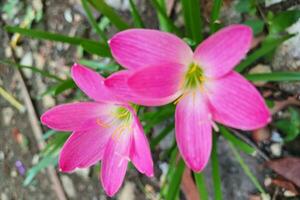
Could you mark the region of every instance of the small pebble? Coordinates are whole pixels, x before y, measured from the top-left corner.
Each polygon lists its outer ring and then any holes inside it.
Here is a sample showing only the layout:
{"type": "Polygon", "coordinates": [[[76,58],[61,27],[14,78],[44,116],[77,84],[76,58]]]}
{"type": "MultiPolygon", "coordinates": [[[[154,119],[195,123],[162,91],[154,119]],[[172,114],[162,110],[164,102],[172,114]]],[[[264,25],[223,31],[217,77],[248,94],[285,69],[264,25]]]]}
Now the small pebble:
{"type": "Polygon", "coordinates": [[[64,175],[62,175],[61,178],[62,184],[66,193],[69,198],[75,198],[76,196],[76,192],[74,184],[72,180],[68,176],[64,175]]]}
{"type": "Polygon", "coordinates": [[[281,156],[282,152],[282,144],[278,143],[275,143],[271,145],[270,148],[273,155],[277,157],[281,156]]]}
{"type": "Polygon", "coordinates": [[[5,159],[5,155],[3,151],[0,151],[0,161],[4,160],[5,159]]]}
{"type": "Polygon", "coordinates": [[[72,23],[73,19],[72,13],[71,9],[68,9],[64,11],[64,17],[67,22],[72,23]]]}

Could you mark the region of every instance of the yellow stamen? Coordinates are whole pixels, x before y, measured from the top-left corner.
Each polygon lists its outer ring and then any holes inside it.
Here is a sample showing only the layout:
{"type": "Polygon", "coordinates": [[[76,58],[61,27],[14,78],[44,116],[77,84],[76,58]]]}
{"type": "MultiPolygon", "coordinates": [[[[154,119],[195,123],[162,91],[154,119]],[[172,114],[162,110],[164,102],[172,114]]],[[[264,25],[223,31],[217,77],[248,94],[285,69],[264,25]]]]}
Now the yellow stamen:
{"type": "Polygon", "coordinates": [[[174,106],[175,105],[180,101],[187,96],[187,93],[185,93],[182,95],[173,102],[174,106]]]}

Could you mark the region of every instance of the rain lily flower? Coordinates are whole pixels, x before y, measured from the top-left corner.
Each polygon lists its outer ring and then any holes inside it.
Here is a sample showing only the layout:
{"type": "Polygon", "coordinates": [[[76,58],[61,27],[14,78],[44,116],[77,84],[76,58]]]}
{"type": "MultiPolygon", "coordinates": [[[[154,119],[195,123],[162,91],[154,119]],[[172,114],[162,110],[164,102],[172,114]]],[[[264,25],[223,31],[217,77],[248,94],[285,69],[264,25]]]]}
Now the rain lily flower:
{"type": "Polygon", "coordinates": [[[219,31],[208,38],[199,45],[194,52],[190,48],[186,43],[179,38],[171,34],[154,30],[138,29],[127,30],[116,34],[109,42],[112,53],[117,62],[128,69],[107,79],[105,83],[110,89],[128,94],[129,99],[136,94],[140,98],[130,99],[147,106],[162,105],[175,101],[176,105],[175,122],[176,139],[180,152],[188,167],[197,172],[201,171],[206,165],[209,159],[212,146],[212,128],[216,126],[216,122],[235,128],[243,130],[252,130],[265,126],[270,120],[270,114],[264,100],[254,86],[232,69],[246,56],[250,48],[252,37],[252,29],[243,25],[231,25],[219,31]],[[119,83],[126,83],[130,87],[125,90],[118,87],[119,83]]]}
{"type": "Polygon", "coordinates": [[[78,168],[86,168],[91,166],[102,160],[101,173],[100,178],[105,191],[109,196],[113,196],[119,189],[124,179],[127,167],[130,160],[138,170],[148,176],[153,176],[153,164],[149,145],[134,109],[129,103],[124,101],[104,85],[104,78],[97,73],[76,63],[72,68],[71,73],[73,79],[79,88],[88,96],[95,101],[91,102],[83,102],[62,104],[51,109],[42,115],[41,120],[43,124],[53,129],[60,131],[74,131],[64,145],[59,156],[59,167],[62,172],[71,172],[78,168]]]}

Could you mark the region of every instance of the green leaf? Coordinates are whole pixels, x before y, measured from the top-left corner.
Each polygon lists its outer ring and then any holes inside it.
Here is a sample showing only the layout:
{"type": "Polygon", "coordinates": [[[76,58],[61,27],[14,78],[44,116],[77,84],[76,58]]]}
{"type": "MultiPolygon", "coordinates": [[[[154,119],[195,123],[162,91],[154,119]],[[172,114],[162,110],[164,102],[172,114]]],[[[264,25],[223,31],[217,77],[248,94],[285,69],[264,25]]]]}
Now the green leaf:
{"type": "Polygon", "coordinates": [[[246,143],[236,137],[230,133],[228,129],[227,129],[223,126],[219,125],[220,132],[224,137],[225,139],[229,141],[237,147],[237,148],[250,155],[254,155],[256,151],[255,148],[252,147],[246,143]]]}
{"type": "Polygon", "coordinates": [[[219,170],[219,162],[217,152],[217,137],[214,133],[213,136],[213,146],[211,154],[211,158],[212,172],[213,185],[214,191],[214,199],[217,200],[222,200],[222,189],[221,178],[219,170]]]}
{"type": "Polygon", "coordinates": [[[118,71],[119,67],[117,64],[111,64],[105,65],[101,63],[102,62],[96,60],[92,60],[80,59],[79,62],[79,64],[86,66],[93,69],[97,71],[104,70],[102,71],[106,71],[110,73],[118,71]]]}
{"type": "Polygon", "coordinates": [[[236,11],[240,12],[241,13],[249,13],[252,14],[250,13],[254,13],[252,12],[256,10],[255,3],[256,0],[239,0],[235,7],[236,11]]]}
{"type": "Polygon", "coordinates": [[[131,9],[130,10],[133,17],[134,22],[135,26],[135,27],[140,28],[144,28],[145,26],[143,22],[142,18],[139,13],[136,5],[134,1],[135,0],[129,0],[130,5],[131,9]]]}
{"type": "Polygon", "coordinates": [[[110,57],[112,56],[110,52],[110,50],[108,46],[109,45],[99,45],[99,43],[97,43],[89,41],[83,41],[81,44],[81,45],[85,51],[89,52],[89,53],[105,57],[110,57]]]}
{"type": "Polygon", "coordinates": [[[81,0],[82,5],[85,11],[87,18],[89,22],[92,26],[95,32],[99,35],[101,40],[104,42],[108,41],[107,40],[107,38],[105,34],[100,28],[98,25],[98,24],[94,18],[94,17],[91,10],[90,10],[87,0],[81,0]]]}
{"type": "Polygon", "coordinates": [[[252,28],[254,35],[256,35],[260,34],[263,30],[264,26],[264,22],[262,20],[258,19],[251,19],[253,20],[248,20],[244,22],[244,24],[250,26],[252,28]]]}
{"type": "Polygon", "coordinates": [[[52,137],[47,144],[45,148],[41,151],[41,155],[44,157],[51,156],[51,155],[54,156],[58,155],[59,152],[63,145],[66,141],[70,135],[69,133],[61,132],[55,132],[52,137]]]}
{"type": "Polygon", "coordinates": [[[295,109],[293,108],[289,108],[290,117],[288,118],[279,120],[275,122],[275,127],[285,134],[284,141],[287,142],[293,141],[295,139],[300,135],[300,116],[299,112],[295,109]]]}
{"type": "Polygon", "coordinates": [[[168,25],[161,25],[166,28],[163,29],[167,29],[164,31],[172,32],[180,36],[181,36],[181,31],[177,28],[173,22],[168,16],[165,9],[161,5],[159,1],[160,0],[151,0],[151,2],[153,6],[156,10],[158,14],[159,19],[160,17],[161,15],[161,19],[163,19],[163,21],[161,20],[159,20],[160,22],[160,23],[164,24],[164,23],[168,25]],[[168,27],[170,27],[171,30],[170,31],[168,27]]]}
{"type": "Polygon", "coordinates": [[[162,107],[156,108],[156,111],[148,112],[144,113],[141,115],[140,116],[140,120],[144,122],[145,122],[145,124],[144,129],[146,133],[150,131],[153,127],[154,126],[160,123],[166,119],[171,117],[175,115],[174,114],[175,107],[173,104],[169,104],[169,105],[162,107]]]}
{"type": "Polygon", "coordinates": [[[13,33],[19,33],[22,35],[33,38],[37,39],[41,39],[53,41],[66,43],[74,45],[82,45],[89,52],[95,53],[98,55],[105,56],[109,56],[110,54],[110,50],[107,45],[107,44],[97,42],[92,40],[76,37],[71,37],[59,34],[47,32],[39,30],[35,30],[22,28],[15,26],[7,26],[5,27],[6,31],[13,33]],[[96,48],[96,50],[91,50],[91,48],[96,48]]]}
{"type": "Polygon", "coordinates": [[[237,72],[241,72],[243,71],[252,64],[260,58],[266,55],[275,49],[282,43],[293,36],[294,35],[289,35],[278,38],[273,38],[268,40],[268,42],[262,44],[262,46],[253,52],[249,55],[248,55],[246,59],[241,62],[235,69],[237,72]]]}
{"type": "Polygon", "coordinates": [[[176,199],[177,195],[179,194],[180,186],[181,181],[182,177],[185,167],[184,161],[181,158],[177,163],[176,161],[176,166],[171,166],[174,168],[175,168],[174,174],[171,175],[170,183],[169,186],[166,197],[166,200],[172,200],[176,199]]]}
{"type": "Polygon", "coordinates": [[[24,186],[28,186],[36,176],[39,173],[44,169],[48,167],[49,166],[53,166],[57,165],[58,161],[58,156],[48,156],[46,157],[45,157],[35,166],[28,170],[27,174],[26,172],[26,177],[23,183],[24,186]]]}
{"type": "Polygon", "coordinates": [[[276,14],[269,22],[269,29],[271,34],[275,34],[279,33],[283,31],[290,26],[295,23],[299,19],[300,15],[300,10],[291,10],[287,11],[284,11],[276,14]]]}
{"type": "Polygon", "coordinates": [[[124,30],[130,28],[130,26],[124,21],[123,21],[122,17],[117,14],[114,10],[113,8],[106,4],[104,0],[88,0],[90,4],[94,6],[94,8],[98,10],[101,13],[107,17],[111,22],[113,24],[120,30],[124,30]]]}
{"type": "Polygon", "coordinates": [[[266,193],[262,186],[261,186],[259,182],[256,178],[252,173],[251,171],[240,155],[237,150],[231,142],[229,142],[229,145],[237,161],[238,161],[245,173],[250,179],[254,185],[260,192],[261,193],[264,195],[266,195],[266,193]]]}
{"type": "Polygon", "coordinates": [[[44,92],[43,93],[39,98],[43,97],[44,96],[50,94],[48,95],[56,96],[65,91],[66,90],[74,88],[76,88],[76,85],[72,79],[68,79],[66,80],[65,80],[51,87],[44,92]]]}
{"type": "Polygon", "coordinates": [[[247,78],[247,79],[255,82],[256,81],[280,81],[278,82],[287,81],[300,81],[300,72],[272,72],[270,73],[266,73],[248,74],[244,76],[247,78]]]}
{"type": "Polygon", "coordinates": [[[187,36],[193,39],[197,44],[201,42],[203,38],[203,25],[201,13],[200,2],[199,0],[181,0],[181,2],[183,10],[185,22],[185,26],[187,34],[187,36]]]}
{"type": "Polygon", "coordinates": [[[35,73],[39,74],[45,77],[49,77],[47,78],[53,79],[57,81],[63,81],[62,79],[57,76],[50,73],[44,70],[42,70],[36,67],[32,66],[20,65],[22,64],[12,62],[10,61],[6,61],[0,60],[0,63],[6,65],[13,66],[13,67],[21,69],[21,68],[25,69],[29,69],[35,73]]]}
{"type": "Polygon", "coordinates": [[[210,25],[210,29],[211,33],[213,33],[217,31],[218,27],[218,25],[219,25],[217,21],[218,21],[220,13],[221,8],[223,1],[221,0],[213,0],[213,6],[211,14],[210,25]]]}
{"type": "Polygon", "coordinates": [[[196,179],[196,184],[198,189],[199,195],[201,200],[208,200],[209,198],[209,196],[207,188],[205,182],[204,174],[202,173],[194,173],[195,181],[196,179]]]}

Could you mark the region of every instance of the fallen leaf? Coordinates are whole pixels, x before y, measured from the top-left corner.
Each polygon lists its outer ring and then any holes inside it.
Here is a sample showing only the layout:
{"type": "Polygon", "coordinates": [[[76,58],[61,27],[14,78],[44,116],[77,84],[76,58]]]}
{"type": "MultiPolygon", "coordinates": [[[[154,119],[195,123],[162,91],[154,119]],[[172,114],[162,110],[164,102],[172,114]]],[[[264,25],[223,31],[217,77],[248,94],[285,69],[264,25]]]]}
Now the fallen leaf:
{"type": "Polygon", "coordinates": [[[292,182],[298,187],[300,187],[300,158],[292,157],[288,157],[280,159],[270,161],[265,164],[274,171],[288,180],[292,182]]]}
{"type": "Polygon", "coordinates": [[[280,187],[285,189],[286,190],[290,191],[295,194],[298,195],[299,193],[295,185],[291,182],[281,177],[273,179],[272,180],[272,184],[280,187]]]}

